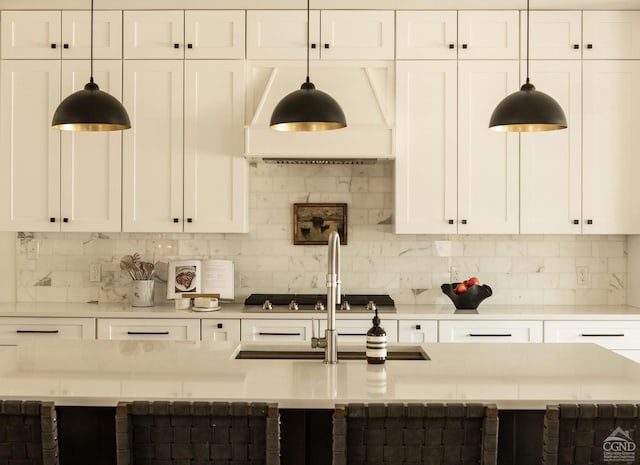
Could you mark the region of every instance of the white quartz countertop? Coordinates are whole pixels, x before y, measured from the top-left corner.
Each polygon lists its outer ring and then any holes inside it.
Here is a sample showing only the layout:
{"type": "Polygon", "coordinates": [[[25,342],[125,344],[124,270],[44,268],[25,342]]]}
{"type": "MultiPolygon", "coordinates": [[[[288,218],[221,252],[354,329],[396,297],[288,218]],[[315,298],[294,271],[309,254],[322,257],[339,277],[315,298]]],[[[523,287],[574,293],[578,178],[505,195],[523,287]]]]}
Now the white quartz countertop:
{"type": "MultiPolygon", "coordinates": [[[[432,402],[492,402],[502,409],[544,409],[547,404],[562,402],[640,402],[640,365],[595,344],[427,344],[418,346],[432,359],[427,361],[389,361],[383,366],[369,365],[362,360],[342,361],[332,366],[316,360],[235,360],[234,355],[239,348],[250,349],[265,347],[257,343],[217,342],[166,342],[85,340],[24,343],[17,346],[0,346],[0,398],[52,400],[59,405],[112,406],[121,400],[225,400],[277,402],[281,408],[332,408],[336,403],[355,402],[427,401],[432,402]]],[[[288,343],[286,348],[308,350],[308,344],[288,343]]],[[[339,350],[349,349],[349,345],[342,344],[339,350]]]]}
{"type": "MultiPolygon", "coordinates": [[[[51,302],[29,303],[0,303],[0,316],[23,317],[83,317],[106,318],[252,318],[263,319],[324,318],[327,313],[305,311],[280,313],[274,312],[245,313],[243,304],[222,303],[221,309],[217,311],[203,312],[188,310],[176,310],[173,305],[159,305],[152,307],[132,307],[127,303],[59,303],[51,302]]],[[[454,319],[481,319],[493,320],[498,319],[521,320],[574,320],[587,319],[592,320],[605,319],[640,320],[640,308],[628,306],[518,305],[498,305],[482,304],[476,313],[465,311],[456,313],[452,304],[427,305],[406,305],[398,304],[396,313],[380,313],[382,319],[387,315],[396,319],[431,319],[435,320],[454,319]]],[[[342,311],[337,313],[337,319],[370,319],[373,315],[369,312],[346,312],[342,311]]]]}

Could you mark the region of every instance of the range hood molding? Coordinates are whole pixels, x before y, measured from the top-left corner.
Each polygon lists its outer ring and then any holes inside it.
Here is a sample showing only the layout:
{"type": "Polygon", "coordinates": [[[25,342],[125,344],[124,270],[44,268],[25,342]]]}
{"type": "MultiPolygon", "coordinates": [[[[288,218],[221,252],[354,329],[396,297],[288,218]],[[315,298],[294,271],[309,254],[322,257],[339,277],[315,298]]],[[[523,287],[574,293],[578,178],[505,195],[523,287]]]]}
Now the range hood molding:
{"type": "Polygon", "coordinates": [[[333,159],[393,159],[395,155],[395,86],[393,61],[368,61],[364,62],[314,61],[311,65],[311,76],[317,88],[330,94],[342,105],[347,119],[348,127],[338,130],[314,132],[285,132],[275,131],[269,127],[271,112],[282,97],[300,85],[304,77],[304,64],[297,61],[283,61],[277,62],[255,61],[248,64],[247,120],[251,122],[245,127],[245,156],[251,159],[310,159],[314,160],[333,159]]]}

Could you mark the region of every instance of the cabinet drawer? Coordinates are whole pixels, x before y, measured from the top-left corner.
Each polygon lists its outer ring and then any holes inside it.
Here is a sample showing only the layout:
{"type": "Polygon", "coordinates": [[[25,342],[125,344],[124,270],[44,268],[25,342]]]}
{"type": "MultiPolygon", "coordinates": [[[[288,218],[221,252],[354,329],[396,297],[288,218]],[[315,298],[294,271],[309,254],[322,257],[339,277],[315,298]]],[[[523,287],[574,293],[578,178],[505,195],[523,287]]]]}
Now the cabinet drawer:
{"type": "Polygon", "coordinates": [[[0,319],[0,343],[14,343],[35,338],[50,339],[95,339],[96,335],[95,328],[95,319],[91,318],[61,318],[21,317],[4,317],[0,319]]]}
{"type": "Polygon", "coordinates": [[[466,320],[462,321],[439,321],[439,342],[542,342],[543,326],[542,321],[473,321],[466,320]]]}
{"type": "Polygon", "coordinates": [[[201,322],[201,337],[203,341],[239,341],[241,336],[240,331],[241,324],[239,319],[203,319],[201,322]]]}
{"type": "Polygon", "coordinates": [[[98,319],[97,328],[98,339],[108,339],[115,340],[130,339],[190,341],[195,341],[200,340],[200,320],[196,319],[145,319],[98,319]]]}
{"type": "MultiPolygon", "coordinates": [[[[347,320],[339,319],[335,321],[338,334],[338,344],[341,342],[355,342],[365,344],[367,331],[373,326],[371,319],[361,319],[347,320]]],[[[380,325],[385,331],[387,335],[387,342],[392,343],[397,342],[398,326],[397,320],[386,320],[383,315],[380,325]]],[[[319,337],[324,337],[324,333],[327,327],[327,320],[319,320],[319,337]]]]}
{"type": "Polygon", "coordinates": [[[596,343],[610,349],[640,349],[640,321],[546,321],[544,324],[544,342],[581,342],[596,343]]]}
{"type": "Polygon", "coordinates": [[[398,320],[398,341],[402,343],[417,343],[438,342],[438,322],[434,320],[398,320]]]}
{"type": "Polygon", "coordinates": [[[310,341],[311,337],[312,319],[265,320],[261,319],[243,319],[241,322],[241,341],[310,341]]]}

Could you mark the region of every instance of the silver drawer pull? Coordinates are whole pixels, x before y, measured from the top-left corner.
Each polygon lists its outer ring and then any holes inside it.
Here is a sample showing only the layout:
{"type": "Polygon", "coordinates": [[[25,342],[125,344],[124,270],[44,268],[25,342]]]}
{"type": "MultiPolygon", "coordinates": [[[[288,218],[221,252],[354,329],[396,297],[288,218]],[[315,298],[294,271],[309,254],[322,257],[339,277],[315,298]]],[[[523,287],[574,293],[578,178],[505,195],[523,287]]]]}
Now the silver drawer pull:
{"type": "Polygon", "coordinates": [[[584,337],[623,337],[626,335],[623,333],[582,333],[581,336],[584,337]]]}
{"type": "Polygon", "coordinates": [[[475,333],[471,333],[467,336],[474,337],[512,337],[512,333],[493,333],[481,334],[475,333]]]}
{"type": "Polygon", "coordinates": [[[58,334],[60,330],[23,330],[19,329],[15,331],[18,334],[58,334]]]}
{"type": "Polygon", "coordinates": [[[168,335],[171,333],[168,331],[128,331],[127,334],[130,335],[168,335]]]}
{"type": "Polygon", "coordinates": [[[258,335],[263,336],[301,336],[301,332],[290,332],[292,333],[284,332],[259,332],[258,335]]]}

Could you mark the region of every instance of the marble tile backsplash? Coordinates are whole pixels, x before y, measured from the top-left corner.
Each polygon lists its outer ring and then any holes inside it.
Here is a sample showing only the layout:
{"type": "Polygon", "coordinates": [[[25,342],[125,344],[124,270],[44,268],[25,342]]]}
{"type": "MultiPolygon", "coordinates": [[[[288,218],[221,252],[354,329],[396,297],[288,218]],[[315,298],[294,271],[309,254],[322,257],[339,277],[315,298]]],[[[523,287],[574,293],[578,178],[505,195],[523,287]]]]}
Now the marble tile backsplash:
{"type": "MultiPolygon", "coordinates": [[[[616,305],[626,304],[627,256],[627,236],[435,235],[396,235],[393,231],[393,163],[368,165],[339,165],[331,166],[258,164],[250,168],[250,231],[246,234],[45,233],[17,233],[17,301],[98,302],[128,301],[131,290],[131,278],[118,267],[122,256],[138,252],[148,261],[164,262],[178,258],[224,258],[234,261],[236,302],[241,302],[252,292],[305,293],[325,293],[326,247],[292,245],[292,203],[313,202],[348,203],[348,244],[341,247],[343,291],[347,293],[388,293],[400,304],[425,304],[449,302],[439,289],[441,283],[475,275],[494,288],[490,303],[519,305],[538,304],[616,305]],[[89,282],[89,269],[92,264],[100,264],[101,282],[89,282]],[[578,269],[586,270],[585,283],[578,280],[578,269]]],[[[156,282],[156,303],[165,301],[166,283],[159,275],[156,282]]]]}

